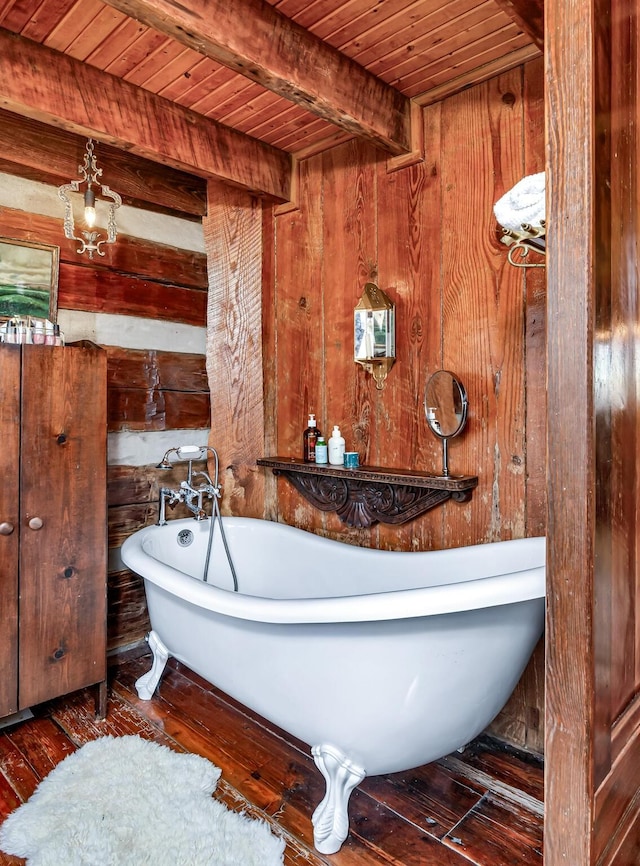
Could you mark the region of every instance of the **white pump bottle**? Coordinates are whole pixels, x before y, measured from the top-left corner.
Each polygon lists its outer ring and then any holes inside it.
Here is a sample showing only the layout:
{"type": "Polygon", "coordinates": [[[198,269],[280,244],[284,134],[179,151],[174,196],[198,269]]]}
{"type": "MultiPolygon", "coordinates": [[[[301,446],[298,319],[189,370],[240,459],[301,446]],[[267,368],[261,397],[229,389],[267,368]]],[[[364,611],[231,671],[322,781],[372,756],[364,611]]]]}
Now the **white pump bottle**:
{"type": "Polygon", "coordinates": [[[332,435],[328,441],[328,459],[330,464],[335,465],[344,465],[345,440],[341,435],[339,427],[336,425],[333,429],[332,435]]]}

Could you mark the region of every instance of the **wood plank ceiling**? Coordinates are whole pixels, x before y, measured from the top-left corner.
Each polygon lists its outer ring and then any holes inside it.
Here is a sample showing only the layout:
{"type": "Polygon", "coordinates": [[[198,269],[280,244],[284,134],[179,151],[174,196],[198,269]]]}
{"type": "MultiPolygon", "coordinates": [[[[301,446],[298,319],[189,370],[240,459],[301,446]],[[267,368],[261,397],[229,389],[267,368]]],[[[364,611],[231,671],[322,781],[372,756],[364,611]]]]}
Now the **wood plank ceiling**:
{"type": "MultiPolygon", "coordinates": [[[[300,159],[359,134],[395,156],[412,152],[411,111],[539,55],[542,42],[542,0],[307,0],[195,0],[183,5],[163,0],[0,0],[0,52],[16,61],[16,43],[6,41],[11,34],[22,36],[21,57],[38,44],[186,109],[185,119],[192,123],[193,113],[300,159]]],[[[12,111],[79,132],[81,125],[72,117],[55,117],[51,107],[31,104],[24,92],[14,93],[5,71],[0,86],[0,104],[12,111]]],[[[124,146],[141,156],[172,164],[167,155],[114,134],[107,143],[124,146]]],[[[279,195],[277,163],[263,185],[267,193],[279,195]]],[[[202,174],[221,176],[216,165],[202,168],[202,174]]],[[[43,53],[37,59],[45,65],[57,55],[43,53]]],[[[190,168],[184,158],[173,162],[175,168],[190,168]]],[[[76,66],[65,66],[72,79],[76,66]]],[[[101,87],[94,72],[91,86],[101,87]]]]}

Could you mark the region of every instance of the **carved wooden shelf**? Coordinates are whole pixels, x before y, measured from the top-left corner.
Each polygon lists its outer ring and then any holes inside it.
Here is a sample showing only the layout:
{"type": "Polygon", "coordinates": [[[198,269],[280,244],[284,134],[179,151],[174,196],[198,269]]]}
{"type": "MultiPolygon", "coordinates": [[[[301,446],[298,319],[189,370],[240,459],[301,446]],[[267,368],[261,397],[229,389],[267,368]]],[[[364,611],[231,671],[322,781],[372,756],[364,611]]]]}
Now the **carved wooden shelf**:
{"type": "Polygon", "coordinates": [[[407,523],[434,507],[450,499],[459,502],[469,501],[478,482],[477,476],[438,476],[427,473],[371,466],[362,466],[355,470],[328,464],[306,463],[296,458],[270,457],[257,460],[258,465],[271,468],[274,474],[283,476],[314,506],[323,511],[334,511],[342,522],[352,527],[367,528],[379,522],[395,525],[407,523]]]}

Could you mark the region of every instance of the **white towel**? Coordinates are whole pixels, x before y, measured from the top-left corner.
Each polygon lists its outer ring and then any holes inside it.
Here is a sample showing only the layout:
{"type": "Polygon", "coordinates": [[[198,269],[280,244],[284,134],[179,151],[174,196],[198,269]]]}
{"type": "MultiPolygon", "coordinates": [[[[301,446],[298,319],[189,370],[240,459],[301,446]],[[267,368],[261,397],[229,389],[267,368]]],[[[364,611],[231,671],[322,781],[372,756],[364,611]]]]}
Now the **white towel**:
{"type": "Polygon", "coordinates": [[[524,224],[539,228],[545,219],[545,172],[526,176],[494,204],[494,213],[498,222],[503,228],[519,232],[524,224]]]}

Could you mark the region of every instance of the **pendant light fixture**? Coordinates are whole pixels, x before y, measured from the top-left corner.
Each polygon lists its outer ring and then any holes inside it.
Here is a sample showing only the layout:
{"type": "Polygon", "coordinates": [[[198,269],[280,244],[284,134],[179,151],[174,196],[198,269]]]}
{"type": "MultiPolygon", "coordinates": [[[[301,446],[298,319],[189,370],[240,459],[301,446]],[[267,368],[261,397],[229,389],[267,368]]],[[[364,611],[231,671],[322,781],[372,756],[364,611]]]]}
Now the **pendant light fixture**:
{"type": "Polygon", "coordinates": [[[106,185],[98,183],[103,171],[97,167],[93,141],[90,137],[87,142],[84,163],[77,168],[81,178],[62,185],[58,188],[58,196],[65,203],[64,230],[65,237],[79,242],[78,254],[88,253],[89,259],[93,258],[94,253],[104,257],[104,252],[100,249],[102,245],[115,243],[117,233],[115,210],[122,205],[121,196],[106,185]],[[83,194],[84,210],[84,221],[88,230],[80,230],[80,237],[76,235],[72,204],[69,195],[70,191],[83,194]],[[107,219],[107,236],[103,239],[100,232],[95,230],[96,214],[96,201],[110,198],[110,202],[105,202],[108,208],[107,219]]]}

